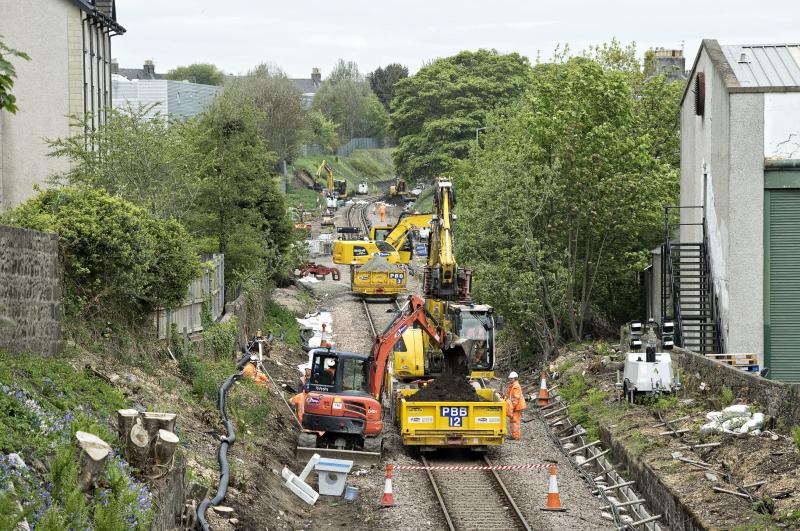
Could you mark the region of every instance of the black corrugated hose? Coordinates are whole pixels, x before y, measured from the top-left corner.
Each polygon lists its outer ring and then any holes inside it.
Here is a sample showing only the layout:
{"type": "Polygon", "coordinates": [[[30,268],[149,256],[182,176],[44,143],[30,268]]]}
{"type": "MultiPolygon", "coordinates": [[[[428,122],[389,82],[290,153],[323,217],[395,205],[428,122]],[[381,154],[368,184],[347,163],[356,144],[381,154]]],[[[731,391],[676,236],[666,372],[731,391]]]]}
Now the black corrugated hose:
{"type": "MultiPolygon", "coordinates": [[[[233,425],[228,418],[225,407],[225,401],[228,390],[234,383],[242,377],[242,370],[247,363],[251,361],[252,355],[249,348],[256,341],[255,339],[244,348],[245,354],[241,359],[237,361],[236,367],[240,372],[229,376],[222,384],[219,389],[218,400],[219,411],[228,433],[227,437],[222,437],[218,453],[218,460],[220,467],[220,478],[216,495],[211,499],[206,498],[199,506],[196,513],[198,526],[204,531],[211,531],[204,517],[209,506],[217,505],[225,498],[230,478],[230,471],[227,456],[228,448],[235,443],[236,437],[233,425]]],[[[275,338],[271,332],[266,342],[271,343],[275,338]]]]}

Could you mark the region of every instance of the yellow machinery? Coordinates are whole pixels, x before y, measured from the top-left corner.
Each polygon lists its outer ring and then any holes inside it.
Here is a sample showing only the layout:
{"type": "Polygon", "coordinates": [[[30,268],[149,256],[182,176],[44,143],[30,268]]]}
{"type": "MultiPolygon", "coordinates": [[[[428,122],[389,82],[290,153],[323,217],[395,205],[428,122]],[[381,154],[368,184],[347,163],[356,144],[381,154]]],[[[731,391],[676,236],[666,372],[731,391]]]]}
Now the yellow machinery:
{"type": "Polygon", "coordinates": [[[414,214],[404,216],[396,223],[386,235],[385,239],[375,238],[385,231],[386,227],[372,227],[370,236],[374,238],[368,241],[352,240],[338,240],[334,241],[333,258],[334,263],[344,265],[357,265],[364,264],[374,256],[382,256],[392,263],[399,263],[407,265],[411,262],[412,250],[409,233],[432,224],[432,214],[414,214]]]}
{"type": "Polygon", "coordinates": [[[484,401],[456,402],[437,402],[407,401],[406,399],[419,390],[413,389],[400,389],[396,395],[395,402],[395,414],[403,444],[430,448],[459,446],[464,447],[481,447],[502,445],[506,431],[506,402],[492,389],[484,388],[475,390],[484,401]]]}
{"type": "MultiPolygon", "coordinates": [[[[433,204],[434,209],[429,244],[428,260],[424,270],[423,291],[426,311],[450,333],[463,339],[471,339],[465,362],[471,378],[486,378],[494,376],[495,331],[496,327],[494,309],[487,305],[474,304],[471,299],[471,270],[457,266],[453,246],[453,228],[455,196],[451,179],[439,176],[433,204]]],[[[394,376],[400,380],[407,381],[423,377],[440,376],[446,364],[440,349],[434,347],[419,331],[409,331],[405,352],[396,352],[393,360],[394,376]],[[416,345],[423,344],[421,351],[416,345]]]]}
{"type": "Polygon", "coordinates": [[[334,173],[332,169],[328,164],[326,160],[323,160],[318,168],[316,173],[317,179],[321,179],[322,173],[324,171],[327,177],[326,188],[327,198],[346,200],[348,196],[347,193],[347,184],[345,180],[340,180],[334,179],[334,173]]]}
{"type": "Polygon", "coordinates": [[[398,177],[394,185],[390,185],[389,192],[390,197],[404,197],[409,195],[408,185],[405,179],[398,177]]]}
{"type": "Polygon", "coordinates": [[[384,261],[385,267],[370,267],[374,260],[362,266],[355,266],[351,271],[351,288],[354,293],[363,296],[374,296],[395,298],[407,292],[408,271],[405,266],[384,261]]]}

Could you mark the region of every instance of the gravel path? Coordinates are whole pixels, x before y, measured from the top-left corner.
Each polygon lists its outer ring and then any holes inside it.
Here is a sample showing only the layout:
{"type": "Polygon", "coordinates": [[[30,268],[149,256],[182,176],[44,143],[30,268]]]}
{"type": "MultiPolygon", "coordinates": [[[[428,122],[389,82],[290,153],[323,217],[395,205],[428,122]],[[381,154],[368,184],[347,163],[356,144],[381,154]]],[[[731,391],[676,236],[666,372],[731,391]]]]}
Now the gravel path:
{"type": "MultiPolygon", "coordinates": [[[[489,456],[497,465],[539,463],[553,461],[558,465],[558,481],[562,504],[568,511],[564,513],[540,512],[547,498],[548,474],[546,470],[505,471],[500,473],[510,492],[533,528],[539,530],[588,530],[613,529],[612,525],[600,518],[600,501],[592,495],[587,485],[549,438],[541,421],[537,419],[522,424],[522,439],[518,441],[508,440],[502,447],[491,450],[489,456]]],[[[446,525],[434,493],[424,472],[420,471],[395,471],[393,488],[396,507],[380,510],[368,522],[355,520],[348,525],[352,529],[390,529],[402,531],[433,530],[445,529],[446,525]]],[[[327,278],[321,282],[306,285],[320,301],[320,308],[332,311],[334,339],[337,348],[344,351],[369,352],[372,342],[362,302],[350,293],[350,272],[348,266],[338,266],[342,274],[340,282],[335,282],[327,278]]],[[[366,468],[363,475],[349,479],[349,484],[360,487],[360,497],[356,505],[359,513],[370,507],[377,507],[383,489],[384,465],[366,468]]],[[[388,425],[385,435],[384,463],[390,462],[396,465],[420,465],[420,460],[413,455],[413,451],[403,447],[395,425],[388,425]]],[[[391,320],[394,314],[385,312],[386,304],[374,304],[372,312],[376,328],[382,330],[391,320]]],[[[459,459],[444,450],[434,455],[434,460],[459,459]]],[[[337,224],[346,224],[346,208],[341,208],[336,215],[337,224]]],[[[409,282],[409,290],[418,293],[420,288],[416,278],[412,277],[409,282]]],[[[475,528],[500,529],[489,522],[477,522],[475,528]]],[[[333,266],[331,256],[316,258],[317,263],[333,266]]],[[[396,219],[400,209],[396,207],[387,209],[390,219],[396,219]]],[[[374,224],[380,221],[370,211],[369,216],[374,224]]],[[[476,506],[482,501],[475,499],[476,506]]]]}

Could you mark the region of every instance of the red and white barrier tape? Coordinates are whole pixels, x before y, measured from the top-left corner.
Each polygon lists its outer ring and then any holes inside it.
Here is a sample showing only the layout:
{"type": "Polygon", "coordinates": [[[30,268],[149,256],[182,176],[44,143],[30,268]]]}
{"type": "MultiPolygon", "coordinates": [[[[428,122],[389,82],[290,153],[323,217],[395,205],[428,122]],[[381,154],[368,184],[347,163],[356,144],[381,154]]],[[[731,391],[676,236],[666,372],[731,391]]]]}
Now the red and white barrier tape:
{"type": "Polygon", "coordinates": [[[488,470],[508,470],[531,469],[547,469],[555,465],[548,463],[543,464],[513,465],[478,466],[429,466],[407,465],[391,465],[392,470],[427,470],[450,471],[488,470]]]}

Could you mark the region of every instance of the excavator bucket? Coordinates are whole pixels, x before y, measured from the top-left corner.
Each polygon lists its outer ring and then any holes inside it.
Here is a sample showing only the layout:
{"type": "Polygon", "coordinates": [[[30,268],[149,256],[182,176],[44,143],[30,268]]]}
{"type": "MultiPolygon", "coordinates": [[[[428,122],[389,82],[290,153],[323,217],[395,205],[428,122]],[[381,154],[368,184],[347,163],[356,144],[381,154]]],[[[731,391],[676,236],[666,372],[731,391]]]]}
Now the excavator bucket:
{"type": "Polygon", "coordinates": [[[466,376],[470,374],[471,365],[469,361],[474,348],[472,339],[460,338],[456,336],[442,350],[444,357],[444,364],[443,371],[444,375],[453,376],[466,376]]]}

